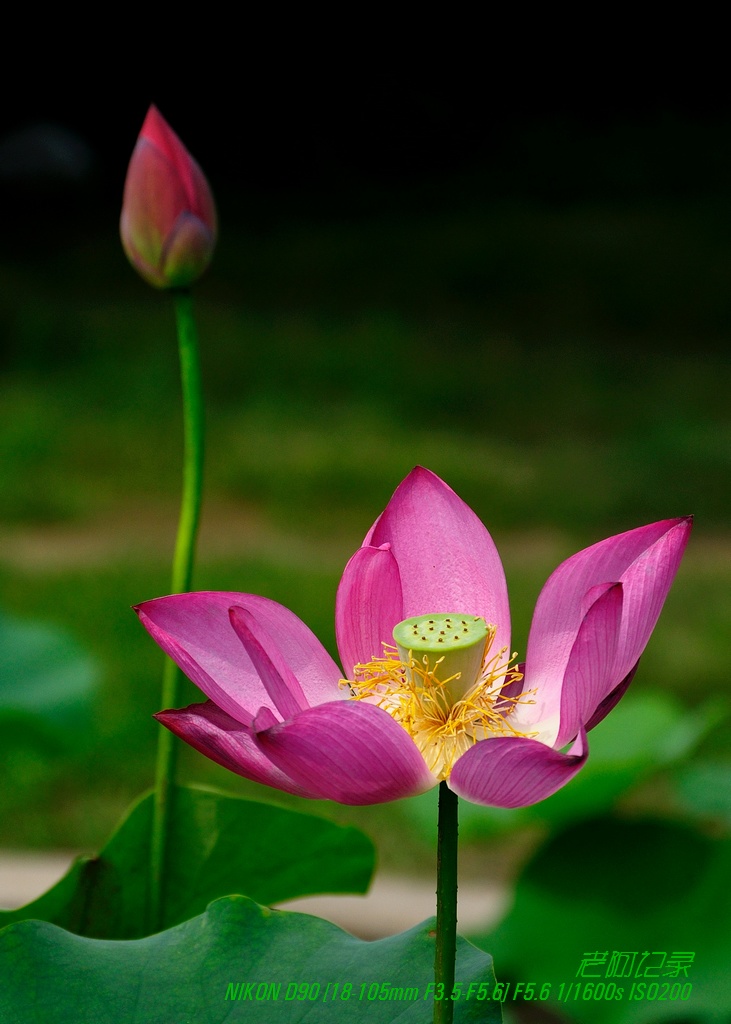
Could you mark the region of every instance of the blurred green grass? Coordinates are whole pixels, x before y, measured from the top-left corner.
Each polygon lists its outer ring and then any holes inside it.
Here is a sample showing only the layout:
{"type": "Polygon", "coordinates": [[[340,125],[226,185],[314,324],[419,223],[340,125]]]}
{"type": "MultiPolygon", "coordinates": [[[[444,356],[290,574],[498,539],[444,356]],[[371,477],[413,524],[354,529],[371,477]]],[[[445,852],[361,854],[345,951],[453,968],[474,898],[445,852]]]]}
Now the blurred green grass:
{"type": "MultiPolygon", "coordinates": [[[[456,181],[447,203],[424,193],[343,219],[259,210],[252,230],[243,230],[235,197],[222,197],[222,251],[198,294],[208,420],[207,514],[215,517],[218,544],[205,553],[196,575],[197,588],[262,592],[290,606],[333,648],[333,602],[340,570],[400,479],[418,462],[438,472],[476,509],[504,553],[515,618],[515,647],[524,651],[531,610],[547,573],[580,546],[651,520],[696,512],[696,533],[635,685],[667,688],[693,704],[709,692],[727,695],[729,669],[731,441],[729,386],[731,196],[725,194],[562,203],[533,199],[492,200],[472,181],[456,181]],[[240,517],[226,530],[226,509],[241,510],[248,535],[239,537],[240,517]]],[[[160,658],[128,606],[166,592],[180,470],[180,411],[172,317],[166,298],[145,290],[125,265],[112,228],[73,224],[48,252],[12,254],[5,240],[0,261],[0,602],[9,612],[63,624],[100,660],[105,673],[93,731],[69,757],[8,742],[2,753],[12,783],[0,796],[4,843],[93,847],[103,839],[132,797],[152,780],[160,658]]],[[[399,808],[372,808],[366,819],[380,832],[384,858],[417,860],[425,852],[417,837],[393,839],[399,808]]],[[[186,750],[183,756],[184,777],[254,791],[186,750]]],[[[327,810],[354,821],[355,811],[327,810]]],[[[710,747],[727,753],[721,736],[710,747]]]]}
{"type": "MultiPolygon", "coordinates": [[[[343,511],[359,509],[365,487],[377,503],[386,500],[395,480],[419,458],[450,478],[469,500],[489,491],[493,527],[619,528],[635,519],[694,511],[710,529],[727,527],[731,422],[728,405],[730,309],[726,280],[731,237],[728,199],[702,197],[673,204],[579,204],[565,208],[514,201],[368,218],[356,223],[297,221],[224,237],[216,269],[198,294],[210,431],[209,487],[215,492],[264,504],[269,513],[291,518],[300,500],[336,498],[343,511]]],[[[113,235],[83,237],[66,257],[0,266],[5,367],[0,425],[0,515],[5,521],[72,516],[118,500],[116,484],[123,474],[127,492],[175,494],[178,470],[178,397],[171,321],[164,299],[141,288],[126,267],[113,235]]]]}

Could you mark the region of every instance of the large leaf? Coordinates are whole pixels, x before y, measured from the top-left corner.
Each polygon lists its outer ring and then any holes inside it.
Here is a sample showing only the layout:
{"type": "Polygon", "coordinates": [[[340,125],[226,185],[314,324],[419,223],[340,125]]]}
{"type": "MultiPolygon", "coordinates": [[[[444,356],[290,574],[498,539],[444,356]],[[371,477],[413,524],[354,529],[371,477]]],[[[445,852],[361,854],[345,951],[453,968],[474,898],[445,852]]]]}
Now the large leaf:
{"type": "MultiPolygon", "coordinates": [[[[375,863],[372,843],[356,829],[341,827],[324,819],[228,795],[201,787],[176,787],[164,895],[164,927],[169,927],[202,912],[212,899],[239,892],[267,904],[318,893],[365,892],[375,863]]],[[[39,899],[15,911],[0,911],[0,927],[30,917],[52,922],[79,934],[101,938],[136,938],[147,934],[149,841],[152,816],[152,794],[146,794],[134,806],[98,856],[76,860],[65,877],[39,899]]]]}
{"type": "Polygon", "coordinates": [[[550,986],[549,1005],[565,1019],[582,1024],[648,1024],[654,1022],[728,1023],[731,1018],[731,889],[731,841],[713,839],[693,829],[673,823],[648,820],[625,821],[608,817],[572,826],[552,839],[535,856],[517,885],[514,906],[494,932],[480,937],[480,944],[494,952],[501,981],[529,981],[550,986]],[[695,954],[686,974],[673,978],[669,964],[672,954],[680,952],[695,954]],[[623,972],[612,969],[612,954],[622,954],[623,972]],[[605,957],[597,966],[580,967],[586,957],[605,957]],[[672,987],[677,983],[680,990],[688,982],[693,988],[682,993],[672,987]],[[658,982],[658,992],[648,987],[658,982]]]}
{"type": "MultiPolygon", "coordinates": [[[[306,915],[271,911],[240,896],[215,901],[202,915],[175,928],[144,939],[127,942],[97,940],[80,937],[43,922],[30,921],[11,926],[0,933],[0,956],[5,970],[0,993],[0,1020],[28,1024],[168,1024],[188,1022],[215,1024],[241,1019],[286,1024],[316,1021],[421,1024],[433,1018],[434,920],[427,921],[400,935],[373,942],[362,941],[328,923],[306,915]]],[[[456,978],[461,996],[455,1002],[455,1024],[499,1024],[500,1004],[485,998],[495,991],[491,957],[459,938],[456,978]]]]}

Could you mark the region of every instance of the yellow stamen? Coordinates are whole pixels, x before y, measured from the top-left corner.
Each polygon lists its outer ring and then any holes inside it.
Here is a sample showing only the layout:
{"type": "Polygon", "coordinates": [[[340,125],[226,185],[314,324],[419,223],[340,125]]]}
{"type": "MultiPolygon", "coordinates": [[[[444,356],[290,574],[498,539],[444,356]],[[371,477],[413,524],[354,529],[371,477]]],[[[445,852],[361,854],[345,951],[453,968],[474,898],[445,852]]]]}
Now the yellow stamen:
{"type": "Polygon", "coordinates": [[[349,687],[354,700],[368,700],[389,713],[412,737],[430,769],[440,781],[448,777],[457,759],[477,741],[493,736],[527,736],[510,725],[510,715],[518,703],[533,703],[526,692],[517,697],[506,696],[502,691],[523,677],[511,664],[517,656],[506,658],[507,647],[491,656],[490,652],[496,628],[489,625],[479,677],[458,700],[453,700],[450,684],[460,677],[459,671],[443,679],[438,677],[445,658],[423,654],[419,659],[409,650],[407,659],[402,659],[397,648],[384,643],[384,657],[354,666],[354,680],[343,680],[341,684],[349,687]]]}

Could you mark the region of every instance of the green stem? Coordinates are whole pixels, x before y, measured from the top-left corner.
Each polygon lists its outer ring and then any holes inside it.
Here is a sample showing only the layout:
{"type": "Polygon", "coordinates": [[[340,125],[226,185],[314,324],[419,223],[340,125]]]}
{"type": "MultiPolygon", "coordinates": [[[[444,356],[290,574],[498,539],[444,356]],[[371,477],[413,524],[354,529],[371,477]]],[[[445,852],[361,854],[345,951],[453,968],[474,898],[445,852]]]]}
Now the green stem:
{"type": "Polygon", "coordinates": [[[442,1000],[434,999],[434,1024],[453,1024],[453,1003],[451,998],[455,977],[457,910],[458,825],[458,796],[442,781],[439,790],[437,872],[437,909],[435,971],[436,995],[443,995],[442,1000]]]}
{"type": "MultiPolygon", "coordinates": [[[[183,400],[184,436],[183,489],[172,571],[171,593],[187,592],[191,585],[202,494],[204,451],[203,407],[197,333],[193,312],[191,294],[187,288],[173,291],[179,348],[183,400]]],[[[151,841],[150,886],[150,925],[152,932],[163,926],[164,884],[169,826],[174,795],[173,790],[177,749],[176,739],[169,730],[159,729],[151,841]]],[[[180,673],[174,662],[166,657],[163,672],[162,707],[167,709],[178,705],[180,673]]]]}

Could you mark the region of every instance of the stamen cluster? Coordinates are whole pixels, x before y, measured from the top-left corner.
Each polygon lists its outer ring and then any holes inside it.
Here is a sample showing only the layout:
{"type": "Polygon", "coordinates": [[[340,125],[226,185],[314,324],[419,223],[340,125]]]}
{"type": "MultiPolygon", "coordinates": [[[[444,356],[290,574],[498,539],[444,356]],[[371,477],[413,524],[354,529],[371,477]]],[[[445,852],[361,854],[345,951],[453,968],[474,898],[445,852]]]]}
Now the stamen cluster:
{"type": "Polygon", "coordinates": [[[411,736],[424,758],[429,769],[440,781],[448,777],[457,759],[477,741],[493,736],[523,736],[510,723],[510,716],[517,703],[531,703],[524,694],[517,697],[504,694],[509,685],[522,680],[522,674],[510,666],[516,655],[506,658],[507,647],[490,657],[490,651],[495,632],[495,628],[489,626],[480,675],[459,700],[453,700],[449,684],[460,678],[460,672],[439,679],[445,657],[431,659],[427,653],[415,658],[411,650],[403,661],[396,647],[383,643],[384,657],[354,666],[354,680],[342,680],[350,689],[353,699],[374,703],[390,714],[411,736]]]}

